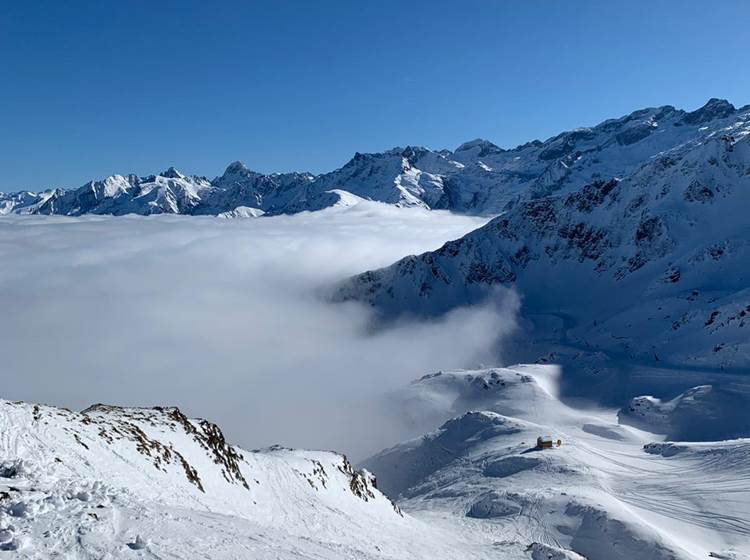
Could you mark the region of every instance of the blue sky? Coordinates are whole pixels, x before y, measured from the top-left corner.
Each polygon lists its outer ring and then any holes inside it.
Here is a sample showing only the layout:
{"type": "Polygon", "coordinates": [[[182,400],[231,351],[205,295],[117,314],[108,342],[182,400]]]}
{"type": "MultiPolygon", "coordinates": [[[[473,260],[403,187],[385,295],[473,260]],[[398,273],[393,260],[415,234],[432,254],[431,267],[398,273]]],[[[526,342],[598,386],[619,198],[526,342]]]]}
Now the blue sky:
{"type": "Polygon", "coordinates": [[[163,1],[86,1],[0,2],[0,190],[73,186],[116,172],[148,174],[174,165],[183,171],[213,177],[238,158],[257,171],[328,170],[341,166],[356,151],[375,151],[406,144],[449,149],[468,139],[484,136],[505,148],[648,106],[667,104],[694,110],[710,97],[725,97],[738,106],[750,103],[749,41],[750,1],[561,1],[554,0],[370,1],[163,1]]]}

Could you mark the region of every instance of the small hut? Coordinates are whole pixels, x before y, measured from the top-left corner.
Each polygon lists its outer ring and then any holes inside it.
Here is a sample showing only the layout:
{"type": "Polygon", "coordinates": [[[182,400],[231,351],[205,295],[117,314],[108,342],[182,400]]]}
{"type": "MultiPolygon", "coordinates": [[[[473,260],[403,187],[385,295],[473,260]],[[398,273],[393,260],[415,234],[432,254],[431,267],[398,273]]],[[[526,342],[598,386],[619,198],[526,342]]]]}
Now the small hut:
{"type": "Polygon", "coordinates": [[[561,439],[553,440],[552,436],[539,436],[537,439],[537,448],[542,449],[552,448],[556,445],[558,448],[561,444],[561,439]]]}

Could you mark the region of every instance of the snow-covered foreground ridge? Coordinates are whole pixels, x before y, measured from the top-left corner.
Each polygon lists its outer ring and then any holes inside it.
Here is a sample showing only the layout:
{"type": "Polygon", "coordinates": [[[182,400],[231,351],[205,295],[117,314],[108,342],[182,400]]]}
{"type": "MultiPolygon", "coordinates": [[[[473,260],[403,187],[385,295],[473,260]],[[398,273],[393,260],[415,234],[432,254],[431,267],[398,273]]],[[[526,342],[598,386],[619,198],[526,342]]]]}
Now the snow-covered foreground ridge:
{"type": "MultiPolygon", "coordinates": [[[[676,404],[640,397],[617,413],[611,409],[575,409],[556,398],[559,365],[519,365],[510,367],[439,372],[417,380],[395,395],[395,408],[427,434],[382,451],[364,462],[394,503],[381,493],[368,470],[356,471],[342,454],[277,448],[249,451],[228,445],[218,427],[204,420],[189,419],[176,408],[125,408],[96,405],[80,413],[22,402],[0,401],[0,558],[140,558],[379,559],[632,560],[696,560],[709,557],[737,560],[750,559],[750,439],[694,443],[666,442],[656,433],[667,417],[675,425],[686,421],[676,404]],[[535,442],[541,434],[563,441],[561,447],[539,450],[535,442]],[[648,401],[654,406],[637,415],[632,411],[648,401]]],[[[695,391],[687,391],[681,400],[689,400],[695,391]]]]}
{"type": "Polygon", "coordinates": [[[426,526],[405,515],[376,489],[371,474],[356,471],[344,456],[330,452],[299,451],[281,448],[247,451],[228,445],[218,427],[204,420],[187,419],[177,408],[124,408],[96,405],[81,413],[19,402],[0,401],[0,557],[133,558],[364,558],[435,557],[435,547],[450,551],[426,526]],[[410,536],[414,534],[424,535],[423,542],[410,536]]]}
{"type": "Polygon", "coordinates": [[[397,394],[394,409],[427,434],[382,451],[363,463],[366,470],[356,471],[342,454],[276,448],[248,452],[227,443],[218,427],[204,420],[188,418],[176,408],[126,408],[96,405],[82,412],[18,402],[0,401],[0,558],[361,558],[489,559],[694,560],[710,557],[737,560],[750,559],[750,439],[692,443],[662,440],[661,433],[685,431],[721,421],[705,386],[694,387],[666,403],[647,395],[635,398],[621,409],[576,409],[557,399],[561,369],[552,365],[518,365],[505,368],[445,371],[423,376],[397,394]],[[540,434],[562,440],[562,446],[542,451],[534,446],[540,434]],[[391,503],[376,487],[371,470],[377,477],[379,487],[396,501],[391,503]]]}
{"type": "Polygon", "coordinates": [[[28,192],[0,193],[0,213],[83,215],[88,214],[217,214],[249,216],[316,210],[338,204],[344,191],[362,198],[403,206],[417,206],[483,215],[497,214],[509,203],[543,197],[552,193],[576,190],[593,181],[627,177],[654,158],[691,143],[699,142],[748,119],[750,107],[735,108],[725,100],[713,99],[698,110],[687,112],[670,106],[642,109],[620,118],[607,120],[595,126],[564,132],[543,142],[536,140],[508,150],[481,139],[464,143],[455,150],[432,150],[421,147],[395,148],[381,153],[357,154],[340,169],[316,176],[309,173],[287,173],[263,174],[252,171],[240,162],[230,163],[223,175],[210,180],[205,177],[184,175],[172,167],[156,175],[141,177],[134,175],[113,175],[73,189],[54,189],[39,193],[28,192]]]}

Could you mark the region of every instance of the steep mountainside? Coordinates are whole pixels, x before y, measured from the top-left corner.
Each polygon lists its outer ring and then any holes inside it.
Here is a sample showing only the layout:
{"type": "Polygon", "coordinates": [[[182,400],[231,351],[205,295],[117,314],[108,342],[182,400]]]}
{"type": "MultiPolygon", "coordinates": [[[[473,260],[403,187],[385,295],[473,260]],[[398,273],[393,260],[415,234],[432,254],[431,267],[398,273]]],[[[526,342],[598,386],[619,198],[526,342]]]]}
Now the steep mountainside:
{"type": "Polygon", "coordinates": [[[523,297],[523,314],[536,340],[546,338],[583,351],[605,350],[611,357],[726,368],[750,366],[750,293],[747,263],[750,259],[750,226],[745,209],[750,207],[750,112],[734,114],[727,120],[709,120],[717,113],[709,112],[701,118],[693,113],[682,117],[686,125],[712,123],[705,133],[648,159],[630,173],[603,175],[573,191],[518,202],[485,226],[432,252],[406,258],[388,268],[364,273],[345,283],[337,293],[337,299],[367,301],[387,317],[405,313],[436,315],[460,305],[481,302],[497,286],[512,287],[523,297]]]}
{"type": "Polygon", "coordinates": [[[626,177],[657,155],[703,139],[747,116],[748,107],[737,110],[725,100],[712,99],[703,107],[690,113],[667,106],[639,110],[621,118],[608,120],[596,126],[565,132],[543,142],[534,141],[507,151],[481,138],[461,145],[453,152],[447,150],[435,151],[419,147],[398,148],[375,154],[356,154],[343,168],[317,176],[306,173],[264,174],[253,172],[238,161],[229,165],[223,175],[210,181],[204,177],[184,176],[172,168],[158,175],[145,177],[113,175],[101,181],[93,181],[77,189],[58,189],[37,193],[0,193],[0,214],[17,213],[79,215],[84,214],[216,214],[233,211],[239,207],[255,208],[272,215],[318,209],[335,204],[339,197],[328,194],[333,190],[347,191],[359,197],[404,206],[417,206],[483,215],[498,214],[508,205],[558,192],[565,193],[595,181],[626,177]]]}
{"type": "Polygon", "coordinates": [[[274,448],[258,451],[245,451],[227,443],[218,427],[204,420],[189,419],[176,408],[124,408],[96,405],[81,413],[18,402],[0,401],[0,553],[22,558],[193,558],[200,557],[223,558],[464,558],[461,541],[451,541],[402,512],[376,489],[373,477],[366,472],[356,472],[344,456],[329,452],[314,452],[274,448]]]}

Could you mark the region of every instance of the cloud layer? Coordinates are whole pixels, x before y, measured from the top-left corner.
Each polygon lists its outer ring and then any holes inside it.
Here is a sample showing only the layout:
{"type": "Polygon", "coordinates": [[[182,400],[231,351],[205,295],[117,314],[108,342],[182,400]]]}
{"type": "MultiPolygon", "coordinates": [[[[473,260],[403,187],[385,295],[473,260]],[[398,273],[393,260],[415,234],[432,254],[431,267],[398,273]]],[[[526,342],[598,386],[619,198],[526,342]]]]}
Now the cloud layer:
{"type": "Polygon", "coordinates": [[[140,406],[173,404],[219,423],[233,441],[250,448],[274,444],[343,450],[359,458],[409,434],[382,404],[382,395],[416,377],[435,370],[497,360],[497,340],[513,326],[515,300],[503,297],[498,305],[460,310],[437,322],[399,325],[378,334],[367,334],[368,311],[354,304],[332,305],[315,296],[320,287],[366,269],[386,265],[403,256],[435,248],[483,224],[481,219],[363,202],[355,207],[271,218],[236,220],[184,217],[65,218],[11,217],[0,219],[0,337],[2,397],[44,402],[79,409],[95,402],[140,406]]]}

